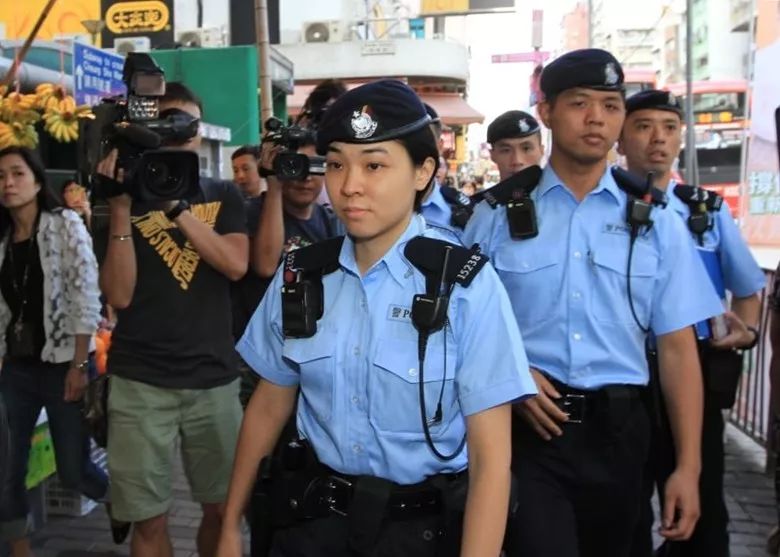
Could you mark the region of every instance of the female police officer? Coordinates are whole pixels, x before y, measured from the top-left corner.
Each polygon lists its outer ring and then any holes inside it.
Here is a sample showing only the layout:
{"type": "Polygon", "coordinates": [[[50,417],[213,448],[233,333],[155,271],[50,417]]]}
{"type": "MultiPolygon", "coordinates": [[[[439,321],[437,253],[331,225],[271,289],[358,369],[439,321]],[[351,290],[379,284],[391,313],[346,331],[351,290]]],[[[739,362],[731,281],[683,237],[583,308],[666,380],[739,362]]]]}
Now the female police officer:
{"type": "Polygon", "coordinates": [[[297,421],[299,433],[316,455],[316,465],[290,465],[290,457],[273,472],[272,483],[285,482],[281,506],[274,503],[274,516],[294,508],[298,521],[275,535],[272,556],[388,555],[458,555],[489,556],[499,555],[507,512],[510,475],[510,404],[535,392],[506,293],[493,270],[477,252],[443,242],[415,211],[432,182],[438,156],[425,108],[413,91],[399,81],[383,80],[362,86],[340,97],[322,118],[317,150],[327,154],[326,186],[334,207],[349,236],[292,252],[279,271],[238,346],[239,353],[263,377],[247,409],[236,456],[219,553],[223,556],[240,555],[239,523],[261,460],[270,453],[298,398],[297,421]],[[460,506],[449,496],[465,485],[465,469],[469,472],[467,496],[460,506]],[[454,513],[464,513],[462,534],[446,527],[454,513]]]}

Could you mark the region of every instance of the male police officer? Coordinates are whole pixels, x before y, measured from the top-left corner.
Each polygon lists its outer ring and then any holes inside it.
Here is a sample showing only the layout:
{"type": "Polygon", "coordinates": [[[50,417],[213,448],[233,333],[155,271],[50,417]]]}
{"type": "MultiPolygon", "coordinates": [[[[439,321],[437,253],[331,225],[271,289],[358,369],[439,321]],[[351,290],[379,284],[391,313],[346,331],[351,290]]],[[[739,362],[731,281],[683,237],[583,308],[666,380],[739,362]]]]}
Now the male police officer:
{"type": "MultiPolygon", "coordinates": [[[[690,539],[686,542],[668,543],[665,555],[724,557],[729,556],[728,515],[723,494],[724,455],[722,409],[732,405],[743,357],[735,351],[753,348],[759,337],[757,328],[760,312],[759,293],[765,285],[764,275],[752,256],[729,212],[729,208],[717,194],[675,183],[671,178],[671,168],[679,153],[682,139],[682,109],[675,95],[664,91],[648,90],[635,94],[626,101],[626,118],[618,150],[626,157],[629,170],[643,176],[653,172],[654,185],[667,192],[669,208],[679,215],[693,238],[714,286],[723,299],[727,290],[732,294],[731,311],[724,314],[729,332],[714,341],[710,324],[705,322],[697,326],[705,389],[702,446],[702,469],[700,480],[701,516],[690,539]],[[731,370],[722,364],[732,362],[731,370]]],[[[661,490],[674,464],[674,455],[666,428],[658,433],[651,460],[652,473],[661,490]]],[[[637,534],[639,538],[634,553],[637,557],[650,555],[652,513],[648,496],[637,534]]]]}
{"type": "Polygon", "coordinates": [[[487,140],[491,147],[491,160],[497,165],[501,181],[530,166],[540,165],[544,152],[539,123],[534,117],[524,111],[512,110],[504,113],[491,122],[487,131],[487,140]]]}
{"type": "Polygon", "coordinates": [[[439,152],[439,170],[436,174],[433,186],[421,205],[420,211],[428,224],[437,227],[446,229],[459,237],[471,215],[472,209],[469,198],[454,188],[443,184],[443,177],[439,178],[441,172],[446,177],[446,161],[443,157],[443,151],[442,134],[444,130],[444,125],[435,109],[427,103],[424,105],[431,120],[430,128],[434,135],[439,152]]]}
{"type": "Polygon", "coordinates": [[[690,536],[699,513],[697,486],[700,463],[702,384],[691,325],[718,313],[721,305],[713,291],[708,299],[701,289],[709,286],[703,266],[686,236],[683,224],[671,212],[651,209],[645,200],[626,191],[636,191],[622,175],[619,183],[607,165],[607,154],[617,140],[624,120],[623,72],[615,57],[601,49],[570,51],[545,67],[540,84],[546,98],[538,107],[542,122],[552,130],[553,144],[549,164],[540,175],[538,167],[529,168],[499,185],[478,207],[463,237],[466,245],[478,242],[490,257],[508,290],[540,395],[516,406],[516,414],[524,418],[513,425],[513,467],[521,496],[509,524],[508,555],[528,557],[625,557],[629,551],[640,504],[642,469],[649,443],[649,422],[642,396],[649,379],[644,347],[649,328],[658,334],[662,374],[679,463],[667,484],[662,535],[680,540],[690,536]]]}

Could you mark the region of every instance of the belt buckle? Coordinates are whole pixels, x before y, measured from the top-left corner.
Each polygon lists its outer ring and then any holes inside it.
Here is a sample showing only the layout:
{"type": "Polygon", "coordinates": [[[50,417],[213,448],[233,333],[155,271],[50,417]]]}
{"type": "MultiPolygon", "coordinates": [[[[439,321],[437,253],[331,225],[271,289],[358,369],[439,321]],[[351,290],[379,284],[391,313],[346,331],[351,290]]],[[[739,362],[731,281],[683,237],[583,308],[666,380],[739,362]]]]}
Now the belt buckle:
{"type": "Polygon", "coordinates": [[[562,410],[568,415],[568,419],[567,423],[574,424],[582,424],[584,420],[586,396],[582,394],[567,394],[563,396],[562,406],[562,410]]]}
{"type": "Polygon", "coordinates": [[[347,512],[340,510],[337,506],[339,502],[337,495],[337,491],[342,490],[348,490],[353,487],[353,483],[343,478],[336,476],[329,476],[324,486],[327,491],[326,495],[323,497],[323,501],[327,506],[329,511],[344,517],[347,517],[347,512]]]}

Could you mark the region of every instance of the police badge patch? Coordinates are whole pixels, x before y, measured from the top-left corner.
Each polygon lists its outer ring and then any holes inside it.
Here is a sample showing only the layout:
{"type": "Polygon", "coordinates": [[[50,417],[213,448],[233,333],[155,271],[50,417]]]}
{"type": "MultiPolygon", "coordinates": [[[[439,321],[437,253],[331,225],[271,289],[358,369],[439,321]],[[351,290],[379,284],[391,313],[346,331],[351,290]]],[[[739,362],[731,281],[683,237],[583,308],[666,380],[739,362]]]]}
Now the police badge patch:
{"type": "Polygon", "coordinates": [[[356,139],[366,139],[371,137],[376,131],[378,123],[370,115],[368,106],[364,106],[362,111],[354,111],[351,123],[352,130],[354,131],[356,139]]]}
{"type": "Polygon", "coordinates": [[[669,92],[668,95],[667,101],[668,105],[672,106],[676,106],[677,104],[677,99],[675,95],[671,92],[669,92]]]}
{"type": "Polygon", "coordinates": [[[604,72],[605,76],[605,84],[610,86],[617,84],[619,80],[619,76],[614,63],[610,62],[606,64],[604,72]]]}
{"type": "Polygon", "coordinates": [[[520,119],[518,122],[518,126],[521,131],[521,132],[526,133],[531,130],[530,126],[525,119],[520,119]]]}

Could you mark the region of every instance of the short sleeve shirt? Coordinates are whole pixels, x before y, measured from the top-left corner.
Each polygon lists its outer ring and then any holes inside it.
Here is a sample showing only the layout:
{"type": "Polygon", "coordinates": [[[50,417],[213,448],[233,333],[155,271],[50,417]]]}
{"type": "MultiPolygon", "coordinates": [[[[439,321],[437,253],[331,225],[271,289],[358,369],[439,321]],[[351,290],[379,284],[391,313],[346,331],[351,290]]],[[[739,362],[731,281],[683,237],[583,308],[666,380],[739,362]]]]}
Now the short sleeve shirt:
{"type": "Polygon", "coordinates": [[[423,219],[415,216],[404,234],[380,261],[361,277],[354,259],[354,245],[348,237],[343,241],[338,270],[324,276],[324,314],[318,322],[316,335],[307,339],[284,339],[281,330],[281,272],[277,275],[237,347],[243,359],[267,381],[288,386],[300,385],[297,421],[299,432],[312,443],[321,462],[344,474],[369,474],[405,484],[416,483],[434,474],[460,471],[467,466],[466,450],[447,463],[437,459],[424,442],[417,382],[423,379],[427,418],[433,416],[441,392],[443,419],[430,430],[439,451],[452,452],[464,438],[466,417],[502,404],[519,400],[536,393],[506,293],[492,268],[486,264],[467,289],[456,285],[449,302],[449,326],[429,338],[424,364],[421,369],[418,359],[418,334],[410,319],[413,295],[425,292],[425,277],[406,260],[402,249],[411,238],[421,235],[443,239],[436,230],[427,228],[423,219]]]}

